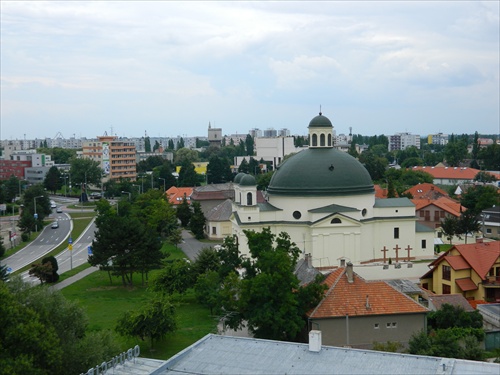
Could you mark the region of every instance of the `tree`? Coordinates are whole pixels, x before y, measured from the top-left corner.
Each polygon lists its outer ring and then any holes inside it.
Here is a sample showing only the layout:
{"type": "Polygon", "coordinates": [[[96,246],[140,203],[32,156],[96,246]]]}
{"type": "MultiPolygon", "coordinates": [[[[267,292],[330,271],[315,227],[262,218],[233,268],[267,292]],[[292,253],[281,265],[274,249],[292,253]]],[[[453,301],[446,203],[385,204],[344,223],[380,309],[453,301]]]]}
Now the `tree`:
{"type": "Polygon", "coordinates": [[[191,209],[189,203],[186,198],[187,197],[183,197],[181,204],[177,207],[176,211],[176,215],[179,220],[180,220],[182,228],[183,227],[187,227],[191,218],[192,214],[191,209]]]}
{"type": "Polygon", "coordinates": [[[194,165],[190,162],[184,161],[182,165],[180,170],[178,179],[177,186],[182,187],[193,187],[198,185],[198,176],[195,170],[195,169],[194,165]]]}
{"type": "Polygon", "coordinates": [[[460,163],[464,160],[467,155],[467,144],[463,138],[458,139],[452,134],[448,143],[445,147],[444,152],[444,156],[449,166],[456,167],[460,166],[460,163]]]}
{"type": "Polygon", "coordinates": [[[385,170],[388,165],[387,158],[376,156],[372,151],[368,150],[360,154],[359,160],[365,167],[374,181],[380,179],[384,176],[385,170]]]}
{"type": "Polygon", "coordinates": [[[452,216],[448,216],[442,221],[441,226],[441,232],[452,245],[452,240],[455,235],[457,234],[458,226],[458,220],[456,217],[452,216]]]}
{"type": "Polygon", "coordinates": [[[151,151],[151,144],[150,137],[148,136],[146,136],[144,140],[145,150],[145,152],[150,153],[151,151]]]}
{"type": "Polygon", "coordinates": [[[248,133],[245,140],[246,154],[247,155],[251,156],[254,155],[254,141],[253,137],[249,134],[248,133]]]}
{"type": "Polygon", "coordinates": [[[159,140],[156,140],[154,145],[153,148],[153,152],[155,152],[160,149],[161,146],[159,142],[157,141],[159,140]]]}
{"type": "Polygon", "coordinates": [[[156,292],[169,294],[170,295],[174,293],[184,294],[186,291],[194,286],[195,279],[191,264],[187,259],[174,259],[176,260],[169,261],[158,275],[152,280],[151,289],[156,292]]]}
{"type": "Polygon", "coordinates": [[[43,228],[43,222],[46,216],[47,216],[52,212],[48,195],[41,184],[37,184],[32,186],[25,190],[22,198],[22,202],[24,206],[19,222],[20,229],[25,233],[29,233],[34,230],[43,228]],[[37,218],[33,217],[36,210],[37,218]],[[34,208],[36,203],[36,209],[34,208]]]}
{"type": "Polygon", "coordinates": [[[217,311],[219,306],[220,281],[219,274],[215,271],[210,270],[203,273],[198,276],[194,289],[198,302],[210,309],[211,316],[217,308],[217,311]]]}
{"type": "Polygon", "coordinates": [[[229,162],[227,158],[221,157],[215,155],[211,157],[207,166],[207,183],[211,184],[212,183],[221,183],[228,182],[232,180],[232,175],[229,162]]]}
{"type": "Polygon", "coordinates": [[[272,177],[274,173],[274,171],[270,171],[265,173],[264,173],[257,176],[257,189],[260,190],[267,190],[268,187],[270,183],[272,177]]]}
{"type": "Polygon", "coordinates": [[[89,159],[77,158],[73,158],[70,162],[71,166],[70,171],[71,178],[74,185],[80,185],[81,191],[80,201],[85,203],[88,199],[87,194],[87,188],[88,184],[100,185],[103,172],[100,166],[99,162],[89,159]]]}
{"type": "Polygon", "coordinates": [[[206,219],[201,209],[201,206],[199,202],[193,202],[192,206],[193,208],[193,212],[190,219],[189,226],[190,230],[192,231],[195,236],[195,238],[199,240],[204,238],[204,231],[205,227],[206,219]]]}
{"type": "Polygon", "coordinates": [[[177,143],[177,149],[180,149],[185,147],[184,139],[181,137],[177,143]]]}
{"type": "Polygon", "coordinates": [[[496,177],[493,175],[489,173],[484,171],[479,171],[474,178],[474,181],[476,181],[480,182],[484,184],[493,182],[497,181],[496,177]]]}
{"type": "Polygon", "coordinates": [[[161,296],[157,296],[148,302],[141,310],[134,312],[128,311],[119,319],[116,327],[116,331],[123,335],[134,337],[139,337],[143,342],[146,338],[150,338],[151,347],[153,347],[154,342],[164,337],[169,333],[175,331],[177,327],[175,311],[175,307],[171,304],[169,300],[161,296]]]}
{"type": "Polygon", "coordinates": [[[183,239],[182,234],[182,230],[179,228],[175,228],[170,234],[168,238],[168,241],[174,245],[177,249],[177,245],[181,243],[183,239]]]}
{"type": "Polygon", "coordinates": [[[467,244],[467,234],[473,234],[480,230],[480,224],[476,215],[472,210],[468,210],[461,214],[458,220],[456,230],[457,234],[463,234],[465,237],[465,244],[467,244]]]}
{"type": "Polygon", "coordinates": [[[305,313],[319,302],[325,287],[317,283],[310,291],[316,290],[317,293],[305,293],[294,273],[294,269],[300,252],[296,245],[290,241],[289,235],[283,232],[276,236],[271,233],[270,228],[264,228],[262,232],[246,231],[251,258],[243,261],[245,275],[237,292],[238,298],[237,302],[223,295],[222,299],[224,311],[231,311],[237,304],[238,314],[233,315],[237,318],[231,322],[233,328],[244,320],[248,321],[248,327],[255,337],[282,340],[293,340],[305,326],[305,313]],[[228,305],[228,299],[232,304],[228,305]]]}
{"type": "Polygon", "coordinates": [[[500,205],[500,198],[495,187],[490,185],[474,185],[476,186],[469,187],[462,195],[460,199],[460,204],[477,215],[483,210],[490,207],[500,205]]]}
{"type": "Polygon", "coordinates": [[[43,184],[46,189],[53,192],[54,195],[62,186],[61,173],[57,167],[56,166],[52,166],[47,173],[44,180],[43,184]]]}
{"type": "MultiPolygon", "coordinates": [[[[155,172],[158,172],[158,179],[161,179],[160,178],[165,180],[165,191],[169,189],[169,188],[173,186],[177,186],[177,181],[174,175],[173,174],[173,167],[171,163],[167,160],[166,159],[159,167],[155,168],[155,172]]],[[[159,181],[163,182],[163,180],[159,181]]],[[[183,178],[185,178],[184,175],[183,178]]]]}
{"type": "Polygon", "coordinates": [[[490,145],[485,148],[481,149],[478,154],[478,158],[481,162],[482,166],[487,170],[497,171],[500,170],[500,144],[495,143],[490,145]]]}
{"type": "Polygon", "coordinates": [[[357,151],[356,147],[356,143],[352,141],[351,142],[347,153],[356,158],[358,158],[359,154],[357,151]]]}
{"type": "Polygon", "coordinates": [[[12,202],[19,194],[19,198],[21,198],[20,194],[22,193],[22,187],[21,182],[16,176],[12,175],[11,175],[8,180],[4,182],[5,192],[5,201],[8,202],[12,202]]]}
{"type": "Polygon", "coordinates": [[[240,173],[249,173],[249,163],[245,160],[247,159],[243,159],[239,166],[238,171],[240,173]]]}
{"type": "Polygon", "coordinates": [[[463,307],[445,303],[441,308],[435,311],[431,311],[428,315],[427,321],[430,328],[435,330],[440,329],[444,329],[456,327],[465,328],[482,328],[483,324],[483,318],[480,312],[477,310],[470,312],[465,311],[463,307]]]}
{"type": "Polygon", "coordinates": [[[174,139],[169,139],[167,147],[168,150],[173,150],[171,151],[175,150],[175,146],[173,140],[174,139]]]}
{"type": "Polygon", "coordinates": [[[23,282],[20,277],[13,277],[9,283],[0,283],[0,316],[2,316],[2,327],[0,334],[0,365],[2,373],[43,374],[76,374],[85,372],[96,364],[108,359],[119,351],[119,346],[107,332],[99,332],[87,333],[88,319],[83,310],[78,304],[65,299],[59,291],[44,287],[35,287],[23,282]],[[84,350],[93,347],[92,351],[84,350]]]}

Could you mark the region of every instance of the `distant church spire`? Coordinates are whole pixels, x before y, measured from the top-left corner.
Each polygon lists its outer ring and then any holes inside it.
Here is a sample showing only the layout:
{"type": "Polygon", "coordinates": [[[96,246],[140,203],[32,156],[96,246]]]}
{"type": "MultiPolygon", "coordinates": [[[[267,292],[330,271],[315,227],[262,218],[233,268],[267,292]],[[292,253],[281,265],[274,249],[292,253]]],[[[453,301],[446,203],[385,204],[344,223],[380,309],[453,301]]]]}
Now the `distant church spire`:
{"type": "Polygon", "coordinates": [[[319,114],[321,117],[322,113],[322,110],[321,105],[320,103],[320,109],[319,114]]]}
{"type": "Polygon", "coordinates": [[[211,129],[211,124],[209,120],[209,124],[208,128],[211,129]]]}

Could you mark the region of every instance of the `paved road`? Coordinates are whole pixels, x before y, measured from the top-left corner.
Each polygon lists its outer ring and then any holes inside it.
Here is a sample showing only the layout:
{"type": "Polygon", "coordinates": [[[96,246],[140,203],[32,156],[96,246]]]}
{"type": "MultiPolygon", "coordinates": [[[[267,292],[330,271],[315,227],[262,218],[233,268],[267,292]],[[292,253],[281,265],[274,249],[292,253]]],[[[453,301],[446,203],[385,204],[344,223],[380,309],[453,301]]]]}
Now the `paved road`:
{"type": "Polygon", "coordinates": [[[188,231],[183,229],[182,234],[183,242],[179,246],[191,261],[195,260],[200,251],[204,248],[210,247],[216,245],[215,243],[205,243],[199,241],[191,235],[188,231]]]}
{"type": "Polygon", "coordinates": [[[14,272],[30,264],[41,258],[67,239],[72,228],[72,223],[69,215],[62,213],[55,213],[55,209],[54,212],[48,217],[59,222],[59,228],[55,229],[52,229],[50,223],[45,227],[40,235],[32,242],[27,246],[1,262],[11,268],[13,273],[14,272]]]}

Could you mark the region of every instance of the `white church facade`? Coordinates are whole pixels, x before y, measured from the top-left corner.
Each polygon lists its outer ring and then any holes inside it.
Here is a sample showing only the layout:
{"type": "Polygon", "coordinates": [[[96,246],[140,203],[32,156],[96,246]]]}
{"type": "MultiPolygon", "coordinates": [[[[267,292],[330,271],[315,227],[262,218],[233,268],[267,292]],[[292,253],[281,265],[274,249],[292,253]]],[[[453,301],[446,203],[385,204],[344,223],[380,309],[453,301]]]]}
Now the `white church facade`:
{"type": "Polygon", "coordinates": [[[231,218],[233,235],[238,237],[240,252],[248,255],[249,251],[244,230],[260,231],[269,226],[273,233],[287,232],[304,254],[311,254],[314,267],[342,266],[346,262],[359,263],[377,261],[393,262],[432,257],[434,231],[418,223],[414,204],[407,198],[376,199],[373,184],[369,174],[362,164],[350,155],[333,147],[333,126],[328,118],[320,114],[309,122],[310,147],[288,159],[277,167],[267,190],[265,203],[257,203],[256,181],[253,176],[241,173],[236,176],[234,182],[235,196],[231,218]]]}

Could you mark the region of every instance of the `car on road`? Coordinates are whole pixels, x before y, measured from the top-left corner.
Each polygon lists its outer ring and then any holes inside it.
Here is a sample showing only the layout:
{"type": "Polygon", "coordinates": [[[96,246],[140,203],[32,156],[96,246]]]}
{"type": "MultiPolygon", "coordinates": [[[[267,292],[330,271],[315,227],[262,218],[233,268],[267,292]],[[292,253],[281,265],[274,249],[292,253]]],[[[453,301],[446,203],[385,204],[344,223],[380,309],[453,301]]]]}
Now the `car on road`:
{"type": "Polygon", "coordinates": [[[51,207],[52,208],[56,208],[57,206],[55,202],[54,201],[50,201],[51,207]]]}
{"type": "Polygon", "coordinates": [[[52,229],[56,229],[60,226],[59,225],[57,221],[54,221],[51,226],[52,229]]]}
{"type": "Polygon", "coordinates": [[[63,212],[61,207],[57,207],[56,212],[57,213],[62,213],[63,212]]]}
{"type": "Polygon", "coordinates": [[[100,199],[101,197],[101,193],[95,192],[94,192],[90,194],[90,198],[93,199],[100,199]]]}

